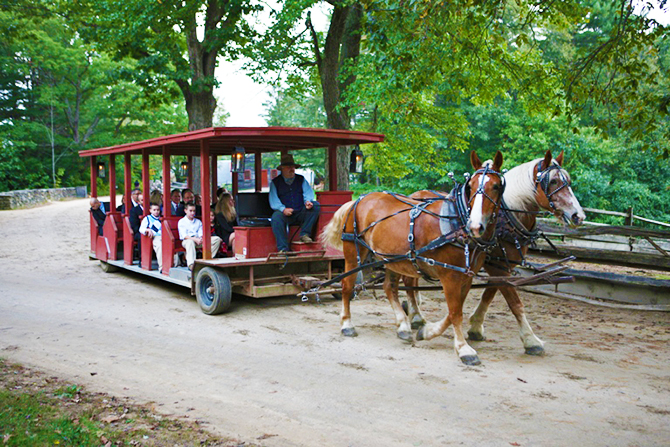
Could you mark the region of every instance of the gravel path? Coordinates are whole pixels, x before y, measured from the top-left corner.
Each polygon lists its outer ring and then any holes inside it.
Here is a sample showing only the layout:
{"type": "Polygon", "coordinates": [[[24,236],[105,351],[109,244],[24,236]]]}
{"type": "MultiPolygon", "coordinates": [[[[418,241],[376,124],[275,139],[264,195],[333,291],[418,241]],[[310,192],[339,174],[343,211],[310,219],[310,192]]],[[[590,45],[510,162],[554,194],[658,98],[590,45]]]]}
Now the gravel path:
{"type": "MultiPolygon", "coordinates": [[[[546,357],[524,356],[515,320],[499,296],[493,303],[486,326],[488,341],[472,343],[484,364],[475,368],[462,365],[453,351],[451,332],[432,341],[407,344],[396,338],[392,312],[387,302],[368,296],[352,302],[352,316],[360,337],[350,339],[339,336],[339,303],[331,298],[320,304],[293,299],[234,300],[231,312],[217,317],[204,316],[187,290],[128,273],[105,274],[88,256],[88,204],[82,199],[25,210],[0,212],[0,231],[5,242],[0,247],[0,356],[48,371],[94,390],[129,397],[140,403],[153,402],[163,413],[200,420],[212,431],[267,446],[430,446],[455,445],[500,446],[569,446],[582,445],[645,446],[668,445],[670,438],[670,314],[608,309],[531,294],[522,294],[532,327],[546,343],[546,357]]],[[[428,319],[435,322],[447,311],[442,296],[430,293],[423,304],[428,319]]],[[[470,313],[481,291],[473,291],[465,306],[470,313]]]]}

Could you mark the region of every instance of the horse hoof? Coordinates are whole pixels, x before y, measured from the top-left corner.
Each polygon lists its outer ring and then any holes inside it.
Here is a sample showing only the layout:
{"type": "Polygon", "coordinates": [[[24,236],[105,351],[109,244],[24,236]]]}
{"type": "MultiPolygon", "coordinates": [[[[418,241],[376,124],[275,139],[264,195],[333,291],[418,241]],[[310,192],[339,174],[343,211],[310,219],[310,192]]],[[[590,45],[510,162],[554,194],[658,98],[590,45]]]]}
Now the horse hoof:
{"type": "Polygon", "coordinates": [[[483,341],[486,339],[483,334],[476,332],[472,332],[468,331],[468,339],[474,341],[483,341]]]}
{"type": "Polygon", "coordinates": [[[417,332],[416,336],[416,340],[424,340],[425,338],[424,339],[425,333],[424,335],[425,326],[421,326],[417,332]]]}
{"type": "Polygon", "coordinates": [[[526,347],[525,350],[525,354],[530,355],[536,356],[540,356],[544,355],[545,352],[543,347],[541,346],[532,346],[530,347],[526,347]]]}
{"type": "Polygon", "coordinates": [[[478,356],[476,355],[465,355],[467,356],[460,357],[461,361],[466,365],[469,366],[473,366],[480,365],[481,363],[478,356]]]}
{"type": "Polygon", "coordinates": [[[341,331],[342,335],[349,337],[355,337],[358,335],[355,329],[356,328],[350,327],[346,328],[343,328],[341,331]]]}
{"type": "Polygon", "coordinates": [[[412,342],[413,341],[411,332],[405,331],[400,331],[396,333],[398,337],[399,338],[404,341],[408,342],[412,342]]]}
{"type": "Polygon", "coordinates": [[[408,315],[409,313],[408,309],[408,305],[407,301],[403,301],[402,304],[403,311],[408,315]]]}
{"type": "Polygon", "coordinates": [[[423,327],[423,326],[427,323],[423,320],[419,321],[413,321],[411,324],[411,329],[416,330],[417,330],[423,327]]]}

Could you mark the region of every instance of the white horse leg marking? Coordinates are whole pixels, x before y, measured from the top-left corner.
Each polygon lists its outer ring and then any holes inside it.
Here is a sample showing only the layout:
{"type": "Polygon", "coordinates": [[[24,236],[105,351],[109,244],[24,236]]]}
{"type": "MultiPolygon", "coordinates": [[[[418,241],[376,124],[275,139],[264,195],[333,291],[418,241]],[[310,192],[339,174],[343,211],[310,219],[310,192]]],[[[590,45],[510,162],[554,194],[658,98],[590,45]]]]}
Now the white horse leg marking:
{"type": "Polygon", "coordinates": [[[477,356],[477,352],[469,345],[467,343],[459,347],[456,342],[456,339],[455,341],[455,349],[459,357],[474,356],[472,357],[477,356]]]}
{"type": "Polygon", "coordinates": [[[458,327],[461,325],[454,325],[454,345],[457,355],[461,358],[464,363],[474,365],[479,364],[479,360],[477,356],[477,352],[469,345],[467,343],[463,334],[462,327],[458,327]]]}
{"type": "Polygon", "coordinates": [[[419,331],[420,337],[419,339],[428,340],[432,339],[440,335],[447,329],[451,322],[449,315],[447,314],[442,320],[424,325],[419,331]]]}
{"type": "Polygon", "coordinates": [[[425,320],[421,313],[419,306],[421,300],[421,296],[420,292],[416,293],[408,292],[408,318],[413,328],[417,328],[425,324],[425,320]]]}
{"type": "Polygon", "coordinates": [[[484,303],[484,301],[480,301],[476,309],[471,315],[469,319],[470,326],[469,333],[479,334],[483,339],[484,335],[484,321],[488,308],[488,304],[484,303]]]}
{"type": "Polygon", "coordinates": [[[470,327],[468,331],[469,340],[475,340],[480,341],[485,339],[484,330],[484,322],[489,307],[498,289],[496,288],[487,288],[483,293],[482,297],[481,297],[477,307],[470,317],[469,319],[470,327]]]}
{"type": "Polygon", "coordinates": [[[520,333],[520,337],[526,350],[530,348],[534,349],[543,348],[545,343],[535,335],[524,313],[519,321],[520,333]]]}

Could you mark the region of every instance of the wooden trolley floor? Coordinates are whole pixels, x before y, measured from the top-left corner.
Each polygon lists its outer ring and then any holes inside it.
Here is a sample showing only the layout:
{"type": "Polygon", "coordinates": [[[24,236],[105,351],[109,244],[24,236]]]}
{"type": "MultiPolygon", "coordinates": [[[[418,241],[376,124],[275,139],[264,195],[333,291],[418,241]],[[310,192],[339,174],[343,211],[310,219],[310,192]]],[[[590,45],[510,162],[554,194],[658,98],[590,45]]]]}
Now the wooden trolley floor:
{"type": "MultiPolygon", "coordinates": [[[[262,297],[294,294],[300,291],[289,284],[281,287],[269,286],[270,282],[290,282],[292,276],[308,274],[313,276],[313,264],[323,268],[327,265],[322,274],[325,280],[331,276],[332,261],[341,261],[341,257],[335,256],[318,256],[301,255],[285,257],[270,257],[243,259],[230,258],[196,259],[195,273],[206,267],[211,267],[224,273],[230,274],[233,287],[235,292],[254,297],[262,297]],[[254,270],[254,266],[261,269],[254,270]]],[[[108,260],[106,263],[113,267],[137,273],[191,289],[193,288],[193,273],[185,267],[171,267],[169,276],[158,272],[157,262],[153,259],[151,271],[141,268],[138,261],[134,261],[132,265],[128,265],[122,260],[108,260]]],[[[93,260],[97,260],[92,252],[89,257],[93,260]]]]}

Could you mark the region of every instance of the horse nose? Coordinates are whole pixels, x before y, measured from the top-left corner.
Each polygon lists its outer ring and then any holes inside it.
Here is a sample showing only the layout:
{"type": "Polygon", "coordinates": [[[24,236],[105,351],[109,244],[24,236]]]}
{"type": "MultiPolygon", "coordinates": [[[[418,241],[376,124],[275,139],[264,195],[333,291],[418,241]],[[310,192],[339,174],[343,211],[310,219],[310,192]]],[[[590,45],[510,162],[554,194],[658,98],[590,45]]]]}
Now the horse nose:
{"type": "Polygon", "coordinates": [[[472,234],[474,237],[479,238],[483,232],[484,230],[484,224],[480,223],[480,224],[471,223],[469,226],[472,234]]]}
{"type": "Polygon", "coordinates": [[[584,219],[580,214],[581,213],[574,213],[571,218],[572,221],[574,225],[578,226],[581,225],[584,219]]]}

